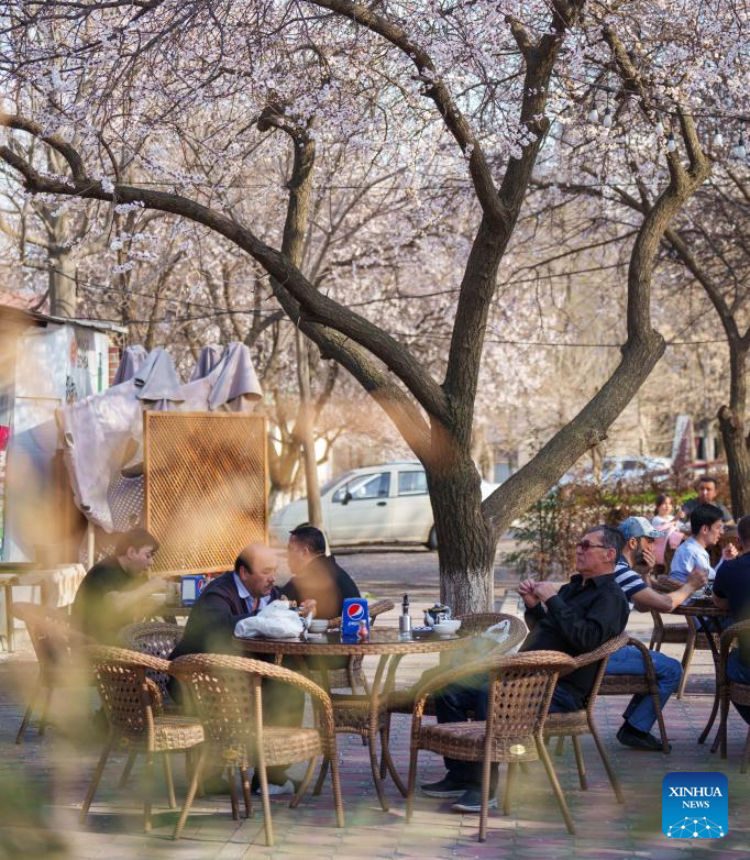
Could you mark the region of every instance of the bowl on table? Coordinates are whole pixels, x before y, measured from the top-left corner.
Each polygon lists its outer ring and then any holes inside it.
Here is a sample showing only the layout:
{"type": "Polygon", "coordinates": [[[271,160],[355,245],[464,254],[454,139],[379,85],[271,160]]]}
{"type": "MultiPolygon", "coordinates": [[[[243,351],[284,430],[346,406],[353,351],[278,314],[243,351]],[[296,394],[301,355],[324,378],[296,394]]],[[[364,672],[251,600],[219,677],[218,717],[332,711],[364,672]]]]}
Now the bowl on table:
{"type": "Polygon", "coordinates": [[[433,630],[440,636],[455,635],[460,628],[462,623],[460,619],[446,619],[434,625],[433,630]]]}
{"type": "Polygon", "coordinates": [[[329,624],[329,619],[314,619],[310,622],[309,629],[311,633],[324,633],[328,630],[329,624]]]}

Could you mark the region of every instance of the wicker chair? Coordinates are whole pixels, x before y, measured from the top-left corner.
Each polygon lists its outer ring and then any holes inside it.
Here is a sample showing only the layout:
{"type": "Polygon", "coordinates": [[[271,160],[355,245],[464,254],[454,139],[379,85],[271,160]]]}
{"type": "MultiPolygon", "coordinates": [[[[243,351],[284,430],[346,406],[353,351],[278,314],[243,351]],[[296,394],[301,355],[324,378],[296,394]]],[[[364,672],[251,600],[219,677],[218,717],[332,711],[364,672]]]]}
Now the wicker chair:
{"type": "Polygon", "coordinates": [[[557,737],[561,739],[569,735],[573,743],[580,784],[583,790],[587,789],[586,773],[579,739],[581,735],[591,734],[594,740],[618,802],[624,802],[619,782],[612,768],[597,729],[594,717],[594,711],[597,695],[605,673],[609,656],[627,644],[629,640],[625,633],[609,640],[598,648],[574,658],[572,671],[595,663],[599,663],[594,683],[588,696],[585,708],[577,711],[549,714],[544,729],[545,738],[557,737]]]}
{"type": "Polygon", "coordinates": [[[518,763],[540,759],[543,763],[570,833],[575,833],[575,828],[549,756],[543,741],[543,733],[548,709],[559,674],[573,667],[572,658],[558,652],[538,651],[470,663],[459,669],[447,670],[419,687],[416,693],[412,722],[406,817],[409,822],[413,812],[418,752],[424,750],[455,759],[483,763],[482,800],[478,838],[481,843],[486,839],[491,763],[507,762],[508,769],[503,811],[508,814],[513,781],[518,763]],[[486,721],[447,723],[424,726],[422,720],[425,703],[431,694],[467,676],[486,672],[489,676],[488,716],[486,721]]]}
{"type": "MultiPolygon", "coordinates": [[[[322,673],[311,669],[307,674],[317,683],[330,690],[349,689],[355,694],[360,689],[365,695],[368,691],[367,681],[363,671],[363,657],[358,655],[350,658],[347,666],[343,668],[325,671],[325,678],[322,673]]],[[[384,599],[375,602],[369,608],[370,623],[374,624],[378,616],[393,609],[395,605],[391,600],[384,599]]],[[[340,628],[342,619],[339,617],[330,620],[329,628],[340,628]]]]}
{"type": "MultiPolygon", "coordinates": [[[[122,628],[119,632],[119,638],[123,647],[129,650],[146,654],[167,661],[184,634],[184,627],[177,624],[158,622],[137,622],[122,628]]],[[[168,690],[169,672],[155,672],[149,671],[148,676],[159,686],[162,696],[163,703],[167,706],[170,701],[168,690]]]]}
{"type": "MultiPolygon", "coordinates": [[[[690,667],[695,649],[710,650],[706,634],[699,631],[694,617],[686,616],[682,622],[664,625],[661,612],[652,609],[651,614],[654,626],[648,650],[660,651],[663,644],[684,644],[685,647],[681,661],[683,672],[681,681],[676,694],[676,699],[681,699],[684,693],[690,667]]],[[[656,590],[668,593],[682,587],[683,583],[665,576],[661,576],[652,581],[652,585],[656,590]]]]}
{"type": "Polygon", "coordinates": [[[55,687],[85,684],[84,662],[76,659],[75,655],[79,648],[91,644],[91,640],[73,628],[68,615],[59,610],[30,603],[14,603],[13,615],[25,623],[38,663],[38,675],[16,738],[16,743],[20,744],[23,740],[39,696],[43,696],[42,708],[38,734],[44,735],[50,703],[55,687]]]}
{"type": "Polygon", "coordinates": [[[637,639],[630,638],[626,644],[636,647],[643,656],[645,667],[645,674],[609,674],[605,672],[598,693],[600,695],[647,695],[651,697],[657,718],[663,751],[666,755],[671,751],[664,721],[656,675],[649,649],[637,639]]]}
{"type": "Polygon", "coordinates": [[[181,657],[170,663],[170,672],[190,688],[207,740],[195,769],[180,817],[174,831],[174,839],[179,839],[190,811],[202,770],[211,751],[229,765],[233,817],[238,818],[237,801],[231,769],[237,765],[242,773],[243,795],[248,816],[252,815],[247,767],[255,766],[261,787],[266,843],[270,847],[274,842],[266,767],[308,760],[308,768],[302,783],[290,804],[295,809],[311,781],[317,756],[324,755],[330,762],[337,826],[344,827],[343,803],[340,787],[332,705],[329,695],[320,687],[302,675],[266,662],[232,656],[200,654],[181,657]],[[311,695],[318,721],[318,728],[286,728],[264,725],[261,686],[264,678],[292,685],[311,695]]]}
{"type": "MultiPolygon", "coordinates": [[[[730,651],[736,642],[740,633],[750,636],[750,621],[742,621],[724,630],[721,637],[719,675],[721,714],[718,736],[721,746],[721,755],[724,760],[727,756],[727,737],[730,702],[740,705],[750,706],[750,685],[730,680],[727,676],[727,662],[730,651]]],[[[740,764],[740,772],[746,774],[750,755],[750,724],[740,764]]]]}
{"type": "MultiPolygon", "coordinates": [[[[147,655],[117,648],[97,647],[90,650],[94,677],[110,727],[108,735],[80,814],[80,824],[84,823],[98,786],[108,757],[114,745],[129,748],[130,758],[143,753],[146,757],[144,785],[144,829],[150,832],[153,785],[154,756],[161,753],[167,785],[170,809],[177,807],[171,773],[170,753],[193,750],[202,744],[204,739],[203,729],[196,719],[163,715],[160,689],[148,676],[149,672],[167,672],[169,665],[166,661],[147,655]]],[[[127,776],[127,767],[121,784],[127,776]]]]}
{"type": "MultiPolygon", "coordinates": [[[[385,710],[384,727],[382,735],[381,779],[389,773],[400,793],[405,797],[407,790],[394,765],[389,748],[391,720],[393,714],[413,715],[415,695],[420,686],[421,681],[404,690],[393,690],[395,683],[395,673],[401,658],[397,656],[392,662],[386,683],[387,697],[385,701],[385,710]]],[[[519,645],[527,635],[527,628],[523,621],[515,616],[502,613],[476,613],[456,616],[462,623],[461,630],[473,636],[479,635],[491,626],[506,620],[510,626],[508,639],[492,651],[493,656],[503,655],[519,645]]],[[[428,698],[423,709],[423,716],[435,716],[434,699],[428,698]]],[[[451,661],[455,664],[460,658],[460,652],[451,655],[451,661]]]]}
{"type": "MultiPolygon", "coordinates": [[[[369,718],[370,693],[369,686],[363,670],[363,658],[360,654],[350,657],[346,668],[327,670],[306,669],[304,673],[321,686],[329,691],[342,690],[351,690],[351,692],[331,692],[335,731],[340,734],[355,734],[361,737],[363,745],[369,745],[371,761],[376,761],[375,739],[371,737],[370,716],[369,718]]],[[[378,616],[393,609],[395,605],[392,601],[386,599],[375,602],[369,609],[371,623],[374,623],[378,616]]],[[[313,791],[314,796],[320,794],[328,770],[328,761],[325,760],[313,791]]],[[[341,627],[341,617],[331,620],[330,627],[341,627]]],[[[385,729],[384,723],[381,717],[379,728],[382,743],[385,729]]]]}

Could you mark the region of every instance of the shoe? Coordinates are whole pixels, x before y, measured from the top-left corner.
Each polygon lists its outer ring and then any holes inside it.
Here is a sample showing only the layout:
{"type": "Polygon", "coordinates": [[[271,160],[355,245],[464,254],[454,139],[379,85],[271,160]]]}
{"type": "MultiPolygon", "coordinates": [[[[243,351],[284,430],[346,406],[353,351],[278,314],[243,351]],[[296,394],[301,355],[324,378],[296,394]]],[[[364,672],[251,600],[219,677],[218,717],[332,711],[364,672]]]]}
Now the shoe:
{"type": "MultiPolygon", "coordinates": [[[[288,794],[293,794],[297,792],[297,787],[292,779],[287,779],[285,783],[281,785],[269,782],[268,785],[268,796],[288,794]]],[[[261,789],[259,785],[253,787],[253,794],[261,794],[261,789]]]]}
{"type": "MultiPolygon", "coordinates": [[[[664,752],[662,742],[650,734],[634,729],[626,721],[617,732],[617,740],[624,745],[636,750],[656,752],[664,752]]],[[[668,750],[671,750],[671,745],[668,745],[668,750]]]]}
{"type": "MultiPolygon", "coordinates": [[[[465,791],[458,801],[452,804],[451,808],[453,811],[465,813],[481,813],[481,790],[474,788],[470,788],[465,791]]],[[[491,790],[488,802],[488,808],[492,809],[497,807],[497,798],[491,790]]]]}
{"type": "Polygon", "coordinates": [[[424,784],[419,787],[422,794],[430,797],[441,798],[460,797],[467,791],[467,785],[454,780],[449,776],[447,776],[436,782],[424,784]]]}

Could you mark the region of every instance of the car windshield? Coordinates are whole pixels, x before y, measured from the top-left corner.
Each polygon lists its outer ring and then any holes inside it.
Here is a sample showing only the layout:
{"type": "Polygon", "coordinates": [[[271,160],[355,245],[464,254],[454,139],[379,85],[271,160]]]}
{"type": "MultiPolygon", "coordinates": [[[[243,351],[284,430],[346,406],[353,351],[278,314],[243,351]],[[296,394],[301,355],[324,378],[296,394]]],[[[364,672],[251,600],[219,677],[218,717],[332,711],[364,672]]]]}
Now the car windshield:
{"type": "Polygon", "coordinates": [[[340,483],[340,482],[345,480],[354,474],[354,470],[351,470],[326,482],[320,489],[320,494],[323,495],[328,492],[340,483]]]}

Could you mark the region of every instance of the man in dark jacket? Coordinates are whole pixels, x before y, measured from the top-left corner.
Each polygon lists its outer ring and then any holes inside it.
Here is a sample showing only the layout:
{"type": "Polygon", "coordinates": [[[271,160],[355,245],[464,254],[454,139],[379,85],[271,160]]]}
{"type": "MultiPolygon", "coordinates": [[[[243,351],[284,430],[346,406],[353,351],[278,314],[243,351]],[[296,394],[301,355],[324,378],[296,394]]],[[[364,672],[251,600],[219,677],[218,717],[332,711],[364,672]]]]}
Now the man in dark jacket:
{"type": "MultiPolygon", "coordinates": [[[[281,592],[275,585],[277,558],[272,550],[261,544],[252,544],[245,547],[236,558],[234,569],[219,576],[204,589],[190,612],[183,637],[169,657],[173,659],[187,654],[214,653],[239,654],[233,643],[234,628],[240,620],[257,615],[269,603],[281,597],[281,592]]],[[[263,699],[264,721],[269,725],[296,727],[302,724],[304,697],[300,690],[284,683],[265,681],[263,685],[263,699]]],[[[288,793],[294,791],[294,784],[286,775],[286,766],[267,768],[270,794],[288,793]]],[[[209,775],[207,790],[211,793],[223,791],[225,786],[218,781],[219,773],[209,775]]],[[[181,697],[174,679],[169,688],[179,702],[181,697]]],[[[253,776],[253,790],[257,790],[258,778],[253,776]]],[[[243,651],[240,656],[249,656],[243,651]]]]}
{"type": "MultiPolygon", "coordinates": [[[[625,540],[618,531],[607,526],[598,526],[587,531],[577,546],[575,575],[558,591],[552,583],[527,580],[521,583],[518,590],[526,606],[526,621],[531,630],[520,651],[549,650],[564,652],[574,657],[595,649],[624,631],[628,619],[629,604],[615,578],[614,569],[625,540]]],[[[452,808],[459,812],[480,812],[482,763],[445,758],[447,776],[437,782],[423,785],[421,789],[425,795],[441,798],[458,797],[452,808]]],[[[488,696],[488,678],[484,675],[465,679],[444,689],[435,698],[438,723],[466,721],[469,710],[480,720],[486,719],[488,696]]],[[[597,665],[593,664],[569,674],[557,683],[550,706],[550,712],[574,711],[582,708],[595,679],[597,665]]],[[[492,765],[490,806],[496,806],[494,787],[497,780],[497,765],[492,765]]]]}
{"type": "Polygon", "coordinates": [[[281,597],[281,592],[275,585],[277,566],[276,553],[261,544],[252,544],[245,547],[237,557],[233,571],[229,571],[212,580],[202,592],[190,612],[182,639],[170,656],[170,660],[186,654],[207,653],[238,654],[232,642],[236,624],[241,620],[258,614],[268,603],[281,597]]]}
{"type": "Polygon", "coordinates": [[[286,597],[301,604],[308,601],[315,601],[315,616],[322,619],[336,618],[341,616],[344,599],[360,597],[360,591],[349,575],[340,567],[332,556],[325,556],[326,544],[324,535],[320,530],[312,526],[301,526],[291,531],[287,551],[287,559],[292,578],[281,590],[286,597]]]}

